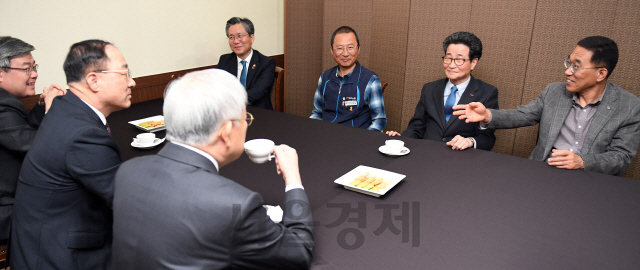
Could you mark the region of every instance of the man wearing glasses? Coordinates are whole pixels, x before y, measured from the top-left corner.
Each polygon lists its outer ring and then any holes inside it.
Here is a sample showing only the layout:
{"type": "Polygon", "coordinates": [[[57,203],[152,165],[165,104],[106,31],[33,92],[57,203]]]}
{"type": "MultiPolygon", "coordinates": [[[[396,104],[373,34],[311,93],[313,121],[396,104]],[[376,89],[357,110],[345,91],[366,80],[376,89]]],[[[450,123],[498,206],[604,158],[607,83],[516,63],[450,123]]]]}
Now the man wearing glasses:
{"type": "Polygon", "coordinates": [[[10,218],[18,177],[23,160],[30,147],[37,130],[44,117],[45,113],[51,106],[53,98],[58,95],[64,94],[66,90],[54,84],[44,89],[39,101],[28,114],[25,106],[17,99],[35,95],[35,85],[38,75],[38,67],[31,53],[35,48],[31,45],[19,39],[3,35],[0,39],[0,179],[0,253],[5,252],[11,223],[10,218]]]}
{"type": "MultiPolygon", "coordinates": [[[[481,102],[490,108],[498,109],[498,93],[497,88],[471,76],[471,72],[476,66],[482,54],[482,44],[479,38],[468,32],[456,32],[447,37],[443,43],[444,54],[443,61],[444,72],[447,78],[425,84],[422,89],[421,97],[417,104],[415,112],[402,136],[421,139],[427,139],[445,142],[455,150],[463,150],[471,147],[486,150],[491,150],[495,142],[494,129],[480,130],[476,124],[469,124],[452,116],[454,104],[467,104],[471,102],[481,102]]],[[[398,132],[388,130],[387,134],[391,136],[400,136],[398,132]]]]}
{"type": "Polygon", "coordinates": [[[296,150],[286,145],[271,146],[275,157],[275,167],[278,174],[282,174],[285,185],[282,223],[274,223],[267,215],[260,195],[219,174],[220,168],[233,162],[242,155],[247,129],[254,119],[246,110],[247,95],[240,83],[226,72],[214,69],[189,73],[169,85],[164,101],[163,110],[169,141],[158,154],[133,159],[122,164],[116,175],[116,192],[113,205],[114,215],[113,268],[119,269],[309,269],[314,241],[312,233],[310,208],[300,177],[296,150]]]}
{"type": "Polygon", "coordinates": [[[42,123],[24,160],[17,187],[12,222],[10,253],[12,269],[111,269],[112,218],[112,205],[114,190],[114,176],[121,162],[119,148],[111,135],[106,119],[111,113],[129,107],[131,103],[131,88],[135,86],[123,55],[110,43],[99,40],[88,40],[72,45],[63,66],[70,90],[63,97],[58,98],[42,123]]]}
{"type": "Polygon", "coordinates": [[[309,118],[328,121],[345,125],[382,132],[387,122],[380,80],[376,74],[361,66],[357,60],[360,50],[359,39],[355,30],[347,26],[343,26],[334,31],[331,39],[330,50],[338,65],[323,72],[318,81],[318,85],[314,97],[314,108],[309,118]]]}
{"type": "Polygon", "coordinates": [[[249,19],[245,18],[233,17],[226,22],[226,33],[232,53],[221,55],[216,68],[225,70],[238,78],[241,84],[245,87],[248,97],[248,105],[255,107],[273,110],[270,94],[275,77],[275,69],[276,65],[275,60],[262,54],[258,51],[251,48],[255,38],[254,34],[255,30],[253,23],[249,19]]]}
{"type": "Polygon", "coordinates": [[[499,128],[515,128],[540,124],[537,144],[529,158],[534,160],[545,161],[551,166],[566,169],[582,169],[614,175],[619,175],[629,166],[636,154],[640,138],[640,99],[617,85],[607,81],[618,61],[618,46],[613,40],[599,35],[581,39],[573,51],[564,62],[566,81],[549,84],[536,100],[511,110],[487,110],[483,104],[478,102],[456,106],[454,115],[458,115],[467,122],[480,122],[480,127],[499,128]]]}

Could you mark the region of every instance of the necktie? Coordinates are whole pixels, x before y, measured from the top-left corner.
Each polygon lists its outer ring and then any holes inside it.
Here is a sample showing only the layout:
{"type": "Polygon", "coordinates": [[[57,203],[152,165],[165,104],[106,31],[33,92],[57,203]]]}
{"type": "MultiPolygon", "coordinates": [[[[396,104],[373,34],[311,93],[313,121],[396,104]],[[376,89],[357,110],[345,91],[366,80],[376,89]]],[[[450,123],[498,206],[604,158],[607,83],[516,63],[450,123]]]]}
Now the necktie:
{"type": "Polygon", "coordinates": [[[241,73],[240,80],[241,84],[246,88],[246,79],[247,75],[246,62],[247,61],[243,60],[241,62],[243,66],[241,73]]]}
{"type": "Polygon", "coordinates": [[[448,122],[452,114],[453,110],[452,106],[453,107],[455,105],[456,101],[456,94],[458,89],[455,85],[451,88],[451,92],[447,99],[445,103],[445,113],[446,121],[448,122]]]}
{"type": "Polygon", "coordinates": [[[108,132],[111,133],[111,132],[110,128],[107,122],[105,125],[108,132]]]}

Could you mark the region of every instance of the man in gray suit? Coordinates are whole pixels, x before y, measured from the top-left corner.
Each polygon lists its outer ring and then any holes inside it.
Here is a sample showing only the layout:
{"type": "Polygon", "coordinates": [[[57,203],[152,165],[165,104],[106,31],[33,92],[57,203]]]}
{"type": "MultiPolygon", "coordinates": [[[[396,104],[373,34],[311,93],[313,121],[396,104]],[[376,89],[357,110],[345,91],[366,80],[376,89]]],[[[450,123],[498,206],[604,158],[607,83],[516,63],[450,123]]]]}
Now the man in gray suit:
{"type": "Polygon", "coordinates": [[[593,36],[582,39],[564,62],[566,82],[552,83],[548,85],[537,99],[529,103],[510,110],[500,110],[486,109],[482,103],[473,103],[455,106],[454,115],[458,115],[467,122],[480,122],[481,128],[514,128],[540,124],[537,144],[529,158],[534,160],[545,161],[552,166],[565,169],[582,169],[614,175],[619,175],[629,166],[636,154],[640,138],[640,99],[617,85],[607,81],[618,61],[618,45],[611,39],[600,36],[593,36]]]}
{"type": "Polygon", "coordinates": [[[246,112],[247,93],[237,79],[226,71],[213,69],[190,73],[172,83],[168,88],[163,107],[169,142],[157,155],[136,158],[122,164],[116,175],[114,202],[113,249],[113,269],[306,269],[310,264],[314,242],[312,233],[310,207],[301,183],[296,150],[285,145],[275,146],[274,151],[278,173],[282,174],[286,185],[283,223],[274,223],[267,215],[260,195],[218,174],[219,168],[236,160],[242,153],[247,128],[253,120],[251,114],[246,112]]]}

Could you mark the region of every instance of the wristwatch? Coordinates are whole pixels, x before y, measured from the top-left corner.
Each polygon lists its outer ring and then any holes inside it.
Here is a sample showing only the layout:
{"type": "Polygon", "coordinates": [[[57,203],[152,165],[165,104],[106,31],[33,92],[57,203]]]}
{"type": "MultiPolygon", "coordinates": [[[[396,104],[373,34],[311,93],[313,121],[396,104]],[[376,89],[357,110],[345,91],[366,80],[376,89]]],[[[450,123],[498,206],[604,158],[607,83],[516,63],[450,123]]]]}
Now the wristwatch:
{"type": "Polygon", "coordinates": [[[472,137],[467,138],[471,141],[475,149],[476,141],[473,137],[472,137]]]}

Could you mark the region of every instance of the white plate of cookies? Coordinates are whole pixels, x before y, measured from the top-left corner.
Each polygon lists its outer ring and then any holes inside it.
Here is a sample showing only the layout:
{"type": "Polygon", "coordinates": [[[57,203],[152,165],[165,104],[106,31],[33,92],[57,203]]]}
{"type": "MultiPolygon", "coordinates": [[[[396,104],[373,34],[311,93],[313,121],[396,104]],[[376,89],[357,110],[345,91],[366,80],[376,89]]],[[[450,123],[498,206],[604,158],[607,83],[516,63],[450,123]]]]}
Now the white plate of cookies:
{"type": "Polygon", "coordinates": [[[360,165],[334,181],[334,183],[342,185],[347,189],[351,190],[372,196],[379,197],[385,194],[407,176],[404,175],[376,168],[360,165]]]}
{"type": "Polygon", "coordinates": [[[149,132],[154,132],[158,131],[163,130],[167,127],[165,127],[164,119],[163,115],[159,115],[155,116],[142,119],[131,121],[127,123],[134,125],[136,128],[149,132]]]}

